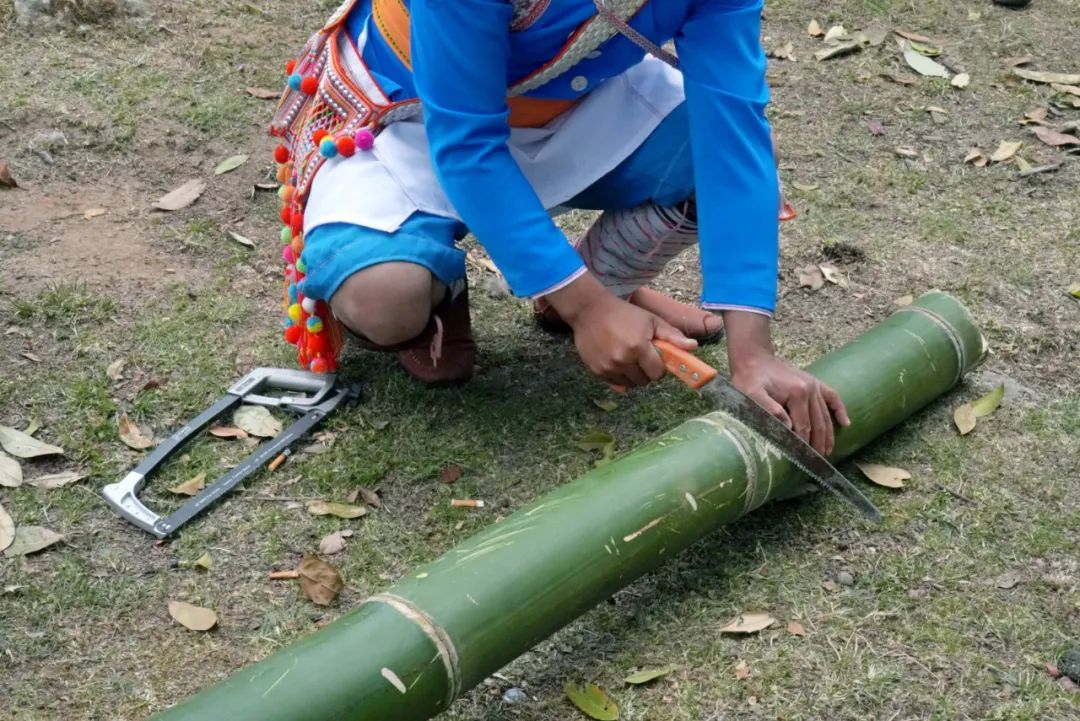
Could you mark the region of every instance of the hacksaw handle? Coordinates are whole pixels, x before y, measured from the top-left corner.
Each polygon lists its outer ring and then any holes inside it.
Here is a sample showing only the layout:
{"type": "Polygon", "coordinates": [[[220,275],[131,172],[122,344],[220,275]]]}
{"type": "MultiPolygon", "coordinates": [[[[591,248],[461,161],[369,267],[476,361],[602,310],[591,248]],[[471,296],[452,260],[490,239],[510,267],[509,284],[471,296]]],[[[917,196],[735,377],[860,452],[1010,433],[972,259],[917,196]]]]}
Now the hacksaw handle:
{"type": "Polygon", "coordinates": [[[653,344],[660,355],[668,372],[692,389],[697,390],[712,380],[718,375],[718,371],[691,353],[680,348],[666,341],[653,339],[653,344]]]}
{"type": "MultiPolygon", "coordinates": [[[[718,371],[692,354],[666,341],[654,339],[652,343],[664,364],[667,371],[689,387],[695,390],[699,389],[717,376],[718,371]]],[[[615,384],[610,384],[611,389],[618,393],[625,393],[626,387],[615,384]]]]}

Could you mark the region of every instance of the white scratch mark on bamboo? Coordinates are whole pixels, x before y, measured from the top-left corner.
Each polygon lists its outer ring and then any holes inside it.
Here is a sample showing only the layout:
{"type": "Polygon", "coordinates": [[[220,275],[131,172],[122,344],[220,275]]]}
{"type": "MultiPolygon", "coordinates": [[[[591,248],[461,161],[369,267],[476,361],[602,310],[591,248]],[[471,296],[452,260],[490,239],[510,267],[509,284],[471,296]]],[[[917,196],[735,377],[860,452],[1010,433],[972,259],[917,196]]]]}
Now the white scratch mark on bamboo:
{"type": "Polygon", "coordinates": [[[477,602],[475,598],[471,596],[471,594],[466,593],[466,598],[474,605],[478,607],[481,605],[477,602]]]}
{"type": "Polygon", "coordinates": [[[574,494],[569,496],[545,502],[534,508],[524,513],[524,517],[528,517],[540,511],[558,506],[577,498],[578,494],[574,494]]]}
{"type": "Polygon", "coordinates": [[[694,496],[690,492],[686,492],[685,497],[690,506],[695,513],[698,509],[697,501],[694,496]]]}
{"type": "Polygon", "coordinates": [[[903,332],[916,339],[928,360],[932,370],[937,371],[936,364],[933,357],[928,348],[925,340],[919,335],[906,328],[902,328],[903,332]]]}
{"type": "Polygon", "coordinates": [[[609,555],[613,555],[613,551],[612,550],[609,546],[608,544],[604,544],[604,548],[607,552],[609,555]]]}
{"type": "Polygon", "coordinates": [[[621,552],[613,536],[610,536],[609,539],[611,545],[614,550],[616,555],[621,555],[621,552]]]}
{"type": "Polygon", "coordinates": [[[659,524],[671,514],[665,514],[655,519],[636,531],[624,537],[623,540],[626,543],[630,543],[645,533],[659,524]]]}
{"type": "Polygon", "coordinates": [[[509,547],[513,545],[512,541],[496,546],[491,546],[484,548],[480,548],[472,551],[457,560],[455,565],[461,565],[503,548],[509,547]]]}
{"type": "Polygon", "coordinates": [[[386,667],[381,670],[381,675],[397,689],[400,693],[405,694],[408,689],[402,681],[393,671],[386,667]]]}
{"type": "Polygon", "coordinates": [[[283,672],[280,677],[271,684],[262,695],[263,699],[274,690],[273,689],[277,686],[294,670],[298,663],[298,657],[293,656],[293,663],[291,667],[283,672]]]}

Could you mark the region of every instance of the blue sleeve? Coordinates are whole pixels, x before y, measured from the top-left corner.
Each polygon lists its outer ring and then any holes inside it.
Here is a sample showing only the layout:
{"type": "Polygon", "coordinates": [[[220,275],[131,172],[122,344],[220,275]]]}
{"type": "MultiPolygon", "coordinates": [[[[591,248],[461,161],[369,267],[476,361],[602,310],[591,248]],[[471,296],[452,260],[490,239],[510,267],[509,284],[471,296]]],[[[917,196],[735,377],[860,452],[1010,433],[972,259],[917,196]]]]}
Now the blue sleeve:
{"type": "Polygon", "coordinates": [[[778,262],[778,222],[779,190],[768,122],[764,113],[769,93],[765,78],[766,60],[759,38],[763,0],[698,0],[675,41],[684,73],[694,167],[703,283],[702,303],[707,309],[742,308],[770,313],[775,309],[778,262]]]}
{"type": "Polygon", "coordinates": [[[583,271],[583,261],[551,219],[508,150],[509,112],[506,103],[510,24],[513,10],[508,0],[412,0],[411,44],[414,80],[423,109],[426,130],[437,177],[458,214],[483,245],[517,296],[532,296],[552,289],[583,271]]]}

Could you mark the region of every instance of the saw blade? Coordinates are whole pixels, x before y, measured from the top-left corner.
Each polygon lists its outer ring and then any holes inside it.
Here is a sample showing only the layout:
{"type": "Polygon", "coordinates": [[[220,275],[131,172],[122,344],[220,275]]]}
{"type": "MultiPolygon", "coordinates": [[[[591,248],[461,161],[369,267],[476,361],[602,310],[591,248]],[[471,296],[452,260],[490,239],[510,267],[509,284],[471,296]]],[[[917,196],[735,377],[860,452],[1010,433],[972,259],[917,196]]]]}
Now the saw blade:
{"type": "Polygon", "coordinates": [[[785,458],[806,474],[819,486],[852,505],[866,518],[875,524],[883,521],[880,511],[841,473],[827,460],[777,418],[721,377],[717,377],[701,388],[701,392],[711,398],[718,408],[729,413],[748,425],[774,447],[785,458]]]}

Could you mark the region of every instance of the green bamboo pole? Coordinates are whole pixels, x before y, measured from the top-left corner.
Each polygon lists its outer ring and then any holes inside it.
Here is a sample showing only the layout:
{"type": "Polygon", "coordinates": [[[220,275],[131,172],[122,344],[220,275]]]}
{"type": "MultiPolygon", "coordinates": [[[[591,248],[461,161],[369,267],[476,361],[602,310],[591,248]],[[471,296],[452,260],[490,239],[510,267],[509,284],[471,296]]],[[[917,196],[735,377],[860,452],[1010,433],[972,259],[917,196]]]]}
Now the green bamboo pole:
{"type": "MultiPolygon", "coordinates": [[[[798,494],[807,479],[742,424],[717,411],[689,421],[621,458],[557,489],[478,534],[332,624],[161,714],[158,721],[423,721],[439,714],[460,694],[589,609],[709,533],[772,500],[798,494]]],[[[846,402],[853,424],[839,431],[834,458],[842,459],[884,433],[954,386],[984,355],[983,339],[966,309],[953,297],[932,291],[849,344],[812,364],[807,370],[834,387],[846,402]]]]}

